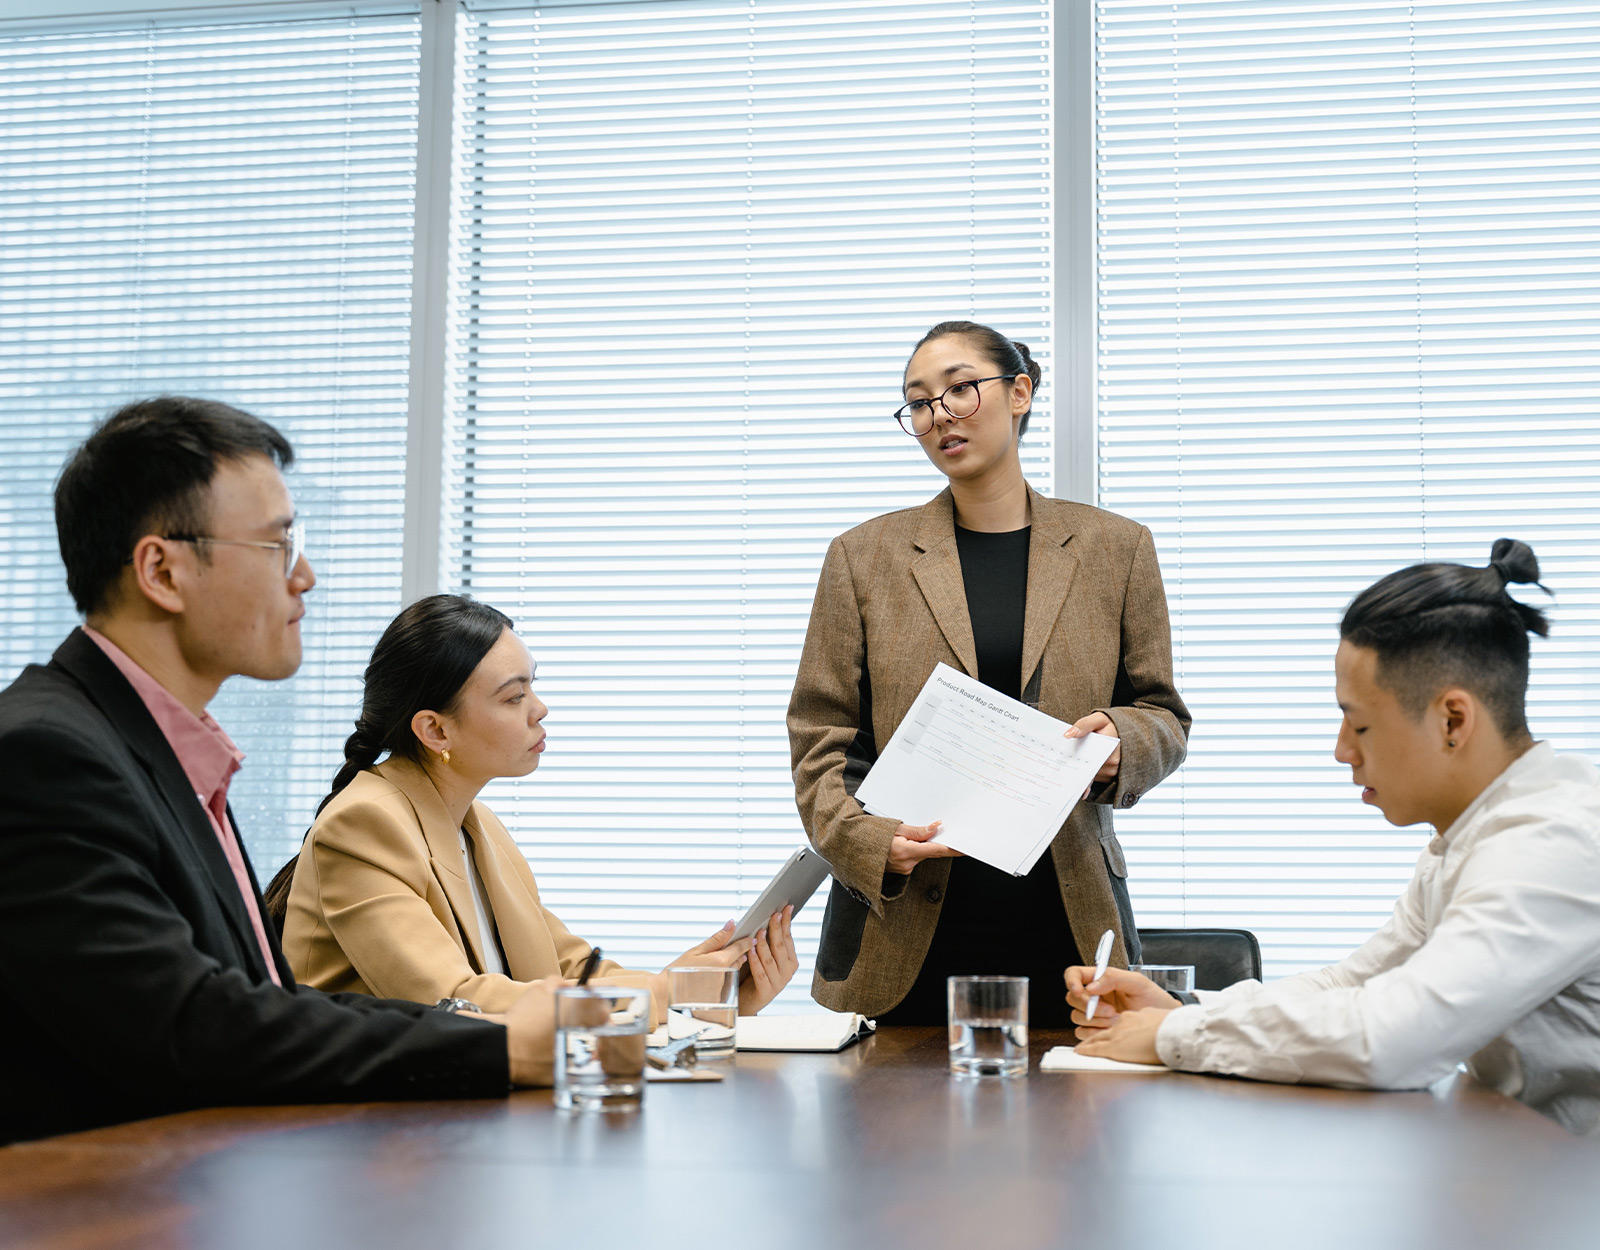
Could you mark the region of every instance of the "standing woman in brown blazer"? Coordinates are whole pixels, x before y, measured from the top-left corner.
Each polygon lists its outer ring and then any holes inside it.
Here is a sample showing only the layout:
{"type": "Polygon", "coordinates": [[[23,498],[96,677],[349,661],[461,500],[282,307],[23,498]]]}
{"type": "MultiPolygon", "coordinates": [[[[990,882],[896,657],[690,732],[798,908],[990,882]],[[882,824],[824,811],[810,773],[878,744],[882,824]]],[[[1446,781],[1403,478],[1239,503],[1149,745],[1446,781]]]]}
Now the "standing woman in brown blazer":
{"type": "Polygon", "coordinates": [[[788,714],[797,802],[808,836],[834,872],[813,984],[814,998],[827,1007],[873,1015],[884,1023],[934,1024],[946,1021],[945,977],[959,973],[1030,976],[1030,1018],[1039,1027],[1069,1027],[1063,972],[1089,954],[1106,928],[1118,934],[1112,960],[1120,967],[1139,956],[1124,861],[1111,821],[1112,807],[1129,808],[1184,760],[1190,716],[1173,683],[1169,618],[1151,533],[1134,521],[1092,507],[1043,497],[1027,485],[1017,451],[1041,372],[1025,346],[974,322],[947,322],[933,328],[916,347],[905,371],[898,421],[950,483],[926,505],[874,518],[833,540],[824,562],[788,714]],[[852,795],[937,663],[941,661],[1076,727],[1122,740],[1031,873],[1016,878],[932,840],[939,830],[866,814],[852,795]]]}
{"type": "MultiPolygon", "coordinates": [[[[365,673],[362,712],[345,747],[345,759],[295,861],[286,866],[266,892],[269,912],[283,907],[283,951],[298,981],[329,992],[347,991],[425,1002],[460,999],[490,1013],[506,1010],[531,980],[575,976],[593,949],[543,906],[528,862],[507,830],[477,795],[491,779],[523,777],[536,770],[546,743],[545,706],[533,689],[534,665],[505,615],[466,596],[434,595],[410,605],[385,629],[365,673]]],[[[674,962],[745,967],[739,993],[741,1014],[753,1014],[781,990],[797,967],[785,909],[752,939],[730,942],[733,922],[674,962]]],[[[605,959],[592,980],[650,988],[658,1020],[664,1017],[667,998],[662,974],[628,970],[605,959]]]]}

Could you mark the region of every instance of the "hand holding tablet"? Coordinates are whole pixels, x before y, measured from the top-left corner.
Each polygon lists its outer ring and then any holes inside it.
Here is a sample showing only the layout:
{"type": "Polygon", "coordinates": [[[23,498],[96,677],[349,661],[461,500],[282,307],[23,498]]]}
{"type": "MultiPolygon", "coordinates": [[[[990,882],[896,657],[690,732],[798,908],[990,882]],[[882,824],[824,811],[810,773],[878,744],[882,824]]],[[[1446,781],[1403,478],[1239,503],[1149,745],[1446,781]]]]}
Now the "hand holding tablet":
{"type": "Polygon", "coordinates": [[[752,937],[766,925],[771,916],[790,905],[797,914],[831,872],[829,865],[811,848],[805,847],[796,851],[783,866],[746,912],[735,929],[731,941],[752,937]]]}

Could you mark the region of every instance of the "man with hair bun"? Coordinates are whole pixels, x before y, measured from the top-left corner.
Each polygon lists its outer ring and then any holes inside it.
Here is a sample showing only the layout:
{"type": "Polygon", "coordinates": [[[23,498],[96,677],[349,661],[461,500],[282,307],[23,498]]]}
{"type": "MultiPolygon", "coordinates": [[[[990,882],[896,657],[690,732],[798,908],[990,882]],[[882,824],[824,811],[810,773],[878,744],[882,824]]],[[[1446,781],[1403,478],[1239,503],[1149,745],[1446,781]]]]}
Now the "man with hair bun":
{"type": "Polygon", "coordinates": [[[1538,583],[1539,567],[1528,545],[1500,538],[1486,568],[1440,563],[1416,565],[1388,575],[1357,596],[1344,615],[1335,663],[1337,700],[1344,715],[1334,754],[1392,825],[1431,824],[1435,829],[1390,920],[1358,950],[1336,965],[1265,986],[1250,980],[1216,993],[1174,999],[1135,973],[1113,969],[1096,982],[1093,968],[1071,967],[1066,977],[1082,1054],[1274,1081],[1378,1089],[1425,1088],[1464,1063],[1475,1077],[1584,1135],[1600,1134],[1600,770],[1533,739],[1524,716],[1530,633],[1548,635],[1546,616],[1507,594],[1507,582],[1538,583]],[[1089,995],[1102,999],[1093,1021],[1084,1018],[1089,995]]]}

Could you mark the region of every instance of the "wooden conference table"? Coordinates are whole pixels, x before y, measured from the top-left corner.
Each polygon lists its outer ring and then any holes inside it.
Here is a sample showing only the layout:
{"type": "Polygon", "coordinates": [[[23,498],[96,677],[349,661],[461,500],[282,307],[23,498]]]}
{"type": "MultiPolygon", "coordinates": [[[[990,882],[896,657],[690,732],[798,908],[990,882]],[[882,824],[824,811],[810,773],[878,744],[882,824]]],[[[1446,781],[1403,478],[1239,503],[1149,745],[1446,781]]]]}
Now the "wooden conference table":
{"type": "Polygon", "coordinates": [[[527,1091],[499,1101],[207,1110],[0,1149],[0,1246],[253,1248],[380,1247],[384,1250],[521,1247],[964,1247],[1005,1250],[1049,1246],[1361,1248],[1600,1246],[1600,1148],[1461,1076],[1427,1093],[1359,1094],[1189,1076],[1041,1074],[1036,1060],[1060,1035],[1036,1036],[1031,1075],[1009,1083],[949,1078],[942,1030],[900,1028],[836,1055],[739,1055],[723,1084],[651,1085],[639,1115],[592,1117],[554,1111],[548,1091],[527,1091]]]}

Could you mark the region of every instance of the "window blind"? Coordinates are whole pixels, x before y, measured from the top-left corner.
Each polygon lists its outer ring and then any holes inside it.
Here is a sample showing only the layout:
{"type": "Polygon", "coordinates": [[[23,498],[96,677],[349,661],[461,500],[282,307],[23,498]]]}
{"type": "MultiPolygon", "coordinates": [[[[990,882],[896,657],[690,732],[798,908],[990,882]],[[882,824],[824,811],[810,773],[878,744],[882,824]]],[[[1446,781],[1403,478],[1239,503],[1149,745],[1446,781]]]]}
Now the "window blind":
{"type": "Polygon", "coordinates": [[[1143,923],[1249,926],[1261,936],[1270,975],[1338,959],[1384,921],[1428,833],[1393,829],[1360,803],[1331,751],[1340,716],[1332,699],[1332,656],[1343,606],[1378,575],[1423,559],[1486,563],[1491,540],[1505,534],[1531,542],[1555,596],[1552,639],[1535,643],[1530,725],[1559,749],[1600,755],[1600,498],[1598,152],[1600,148],[1600,16],[1591,3],[1304,1],[1155,4],[1100,0],[1095,6],[1098,254],[1100,503],[1154,527],[1173,611],[1180,686],[1196,717],[1188,764],[1130,814],[1119,814],[1143,923]]]}
{"type": "MultiPolygon", "coordinates": [[[[1049,378],[1053,347],[1051,7],[1040,2],[691,0],[671,3],[556,4],[498,12],[476,3],[462,30],[452,347],[452,580],[515,617],[537,660],[551,743],[537,776],[485,793],[523,844],[548,902],[572,928],[634,965],[658,966],[740,913],[804,835],[794,806],[784,716],[822,555],[831,537],[869,516],[929,499],[944,482],[891,417],[909,349],[930,325],[955,316],[994,323],[1034,347],[1049,378]]],[[[1024,449],[1030,479],[1051,489],[1052,424],[1047,380],[1024,449]]],[[[803,962],[786,1002],[806,1002],[822,896],[797,922],[803,962]]]]}
{"type": "Polygon", "coordinates": [[[309,597],[303,670],[287,683],[229,682],[212,710],[250,757],[232,789],[233,810],[259,867],[270,874],[295,848],[332,773],[359,702],[360,674],[377,633],[398,608],[405,428],[418,40],[416,16],[359,16],[331,19],[133,26],[0,35],[0,405],[0,555],[7,567],[7,593],[0,601],[0,681],[48,655],[76,622],[56,548],[50,487],[66,456],[98,419],[128,400],[161,392],[199,394],[237,404],[279,425],[299,453],[289,482],[308,527],[308,553],[322,581],[309,597]]]}

